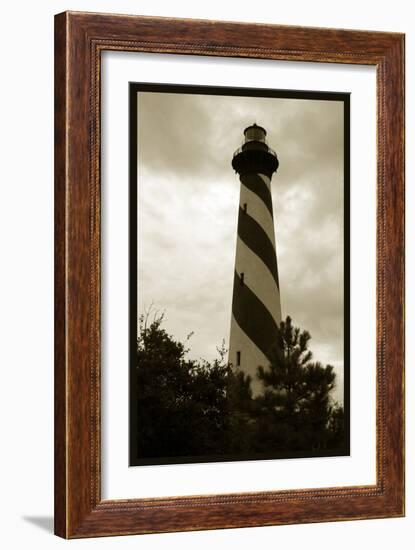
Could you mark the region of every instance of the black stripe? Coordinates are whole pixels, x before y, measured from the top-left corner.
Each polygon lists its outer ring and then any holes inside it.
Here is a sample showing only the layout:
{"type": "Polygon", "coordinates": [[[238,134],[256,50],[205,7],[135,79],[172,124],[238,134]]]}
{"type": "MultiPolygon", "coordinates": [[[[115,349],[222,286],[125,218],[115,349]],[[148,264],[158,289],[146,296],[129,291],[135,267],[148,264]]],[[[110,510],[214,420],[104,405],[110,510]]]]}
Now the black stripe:
{"type": "Polygon", "coordinates": [[[245,244],[261,259],[268,268],[273,276],[279,290],[279,285],[278,270],[276,252],[273,244],[264,230],[253,218],[240,207],[239,209],[238,228],[238,235],[245,244]]]}
{"type": "Polygon", "coordinates": [[[233,295],[232,310],[235,319],[239,326],[256,346],[263,352],[266,357],[271,358],[272,349],[277,341],[278,327],[273,317],[264,304],[258,298],[247,285],[242,283],[237,273],[235,271],[233,295]]]}
{"type": "Polygon", "coordinates": [[[241,175],[240,180],[242,184],[259,197],[264,203],[268,209],[273,218],[272,196],[270,191],[268,187],[261,177],[257,174],[241,175]]]}

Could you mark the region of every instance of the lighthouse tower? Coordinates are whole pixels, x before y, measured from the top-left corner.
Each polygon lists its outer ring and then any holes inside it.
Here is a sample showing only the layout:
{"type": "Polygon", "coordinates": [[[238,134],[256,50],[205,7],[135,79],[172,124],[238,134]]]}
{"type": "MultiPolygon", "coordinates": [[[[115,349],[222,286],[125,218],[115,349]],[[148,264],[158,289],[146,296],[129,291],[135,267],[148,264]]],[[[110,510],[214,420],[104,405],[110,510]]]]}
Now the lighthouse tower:
{"type": "Polygon", "coordinates": [[[261,365],[265,367],[269,364],[271,348],[276,344],[277,328],[281,320],[281,308],[271,190],[271,179],[279,164],[277,154],[266,144],[266,129],[254,124],[244,130],[244,143],[233,155],[232,166],[240,177],[240,194],[231,323],[229,349],[229,362],[237,369],[241,369],[252,377],[252,387],[254,394],[259,390],[259,382],[256,378],[257,367],[261,365]]]}

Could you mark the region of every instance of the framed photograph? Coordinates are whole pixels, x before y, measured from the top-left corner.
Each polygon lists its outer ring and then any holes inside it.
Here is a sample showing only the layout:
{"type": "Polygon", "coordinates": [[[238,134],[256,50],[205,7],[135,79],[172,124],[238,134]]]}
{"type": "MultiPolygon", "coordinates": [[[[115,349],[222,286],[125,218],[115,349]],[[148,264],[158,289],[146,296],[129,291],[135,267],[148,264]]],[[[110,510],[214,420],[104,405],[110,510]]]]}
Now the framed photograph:
{"type": "Polygon", "coordinates": [[[64,12],[55,19],[55,533],[68,538],[402,516],[404,512],[404,38],[401,34],[64,12]]]}
{"type": "Polygon", "coordinates": [[[346,455],[350,454],[349,433],[349,146],[349,94],[218,87],[130,84],[130,324],[130,465],[346,455]],[[249,121],[254,117],[268,128],[249,121]],[[278,154],[269,144],[279,144],[278,154]],[[294,319],[308,330],[295,326],[294,319]]]}

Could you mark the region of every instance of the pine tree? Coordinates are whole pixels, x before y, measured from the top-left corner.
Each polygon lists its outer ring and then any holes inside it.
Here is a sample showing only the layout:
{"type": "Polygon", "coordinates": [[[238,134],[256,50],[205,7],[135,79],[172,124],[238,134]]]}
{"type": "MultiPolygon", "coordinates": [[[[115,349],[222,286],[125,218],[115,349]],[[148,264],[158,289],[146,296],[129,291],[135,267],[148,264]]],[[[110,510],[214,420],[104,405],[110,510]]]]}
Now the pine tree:
{"type": "Polygon", "coordinates": [[[336,375],[332,366],[312,361],[312,353],[308,348],[310,334],[293,326],[290,316],[280,324],[277,341],[273,349],[271,361],[268,367],[258,366],[257,376],[263,383],[263,393],[255,399],[257,423],[257,433],[254,444],[257,451],[314,451],[341,446],[344,438],[343,420],[343,410],[331,397],[331,393],[335,386],[336,375]]]}

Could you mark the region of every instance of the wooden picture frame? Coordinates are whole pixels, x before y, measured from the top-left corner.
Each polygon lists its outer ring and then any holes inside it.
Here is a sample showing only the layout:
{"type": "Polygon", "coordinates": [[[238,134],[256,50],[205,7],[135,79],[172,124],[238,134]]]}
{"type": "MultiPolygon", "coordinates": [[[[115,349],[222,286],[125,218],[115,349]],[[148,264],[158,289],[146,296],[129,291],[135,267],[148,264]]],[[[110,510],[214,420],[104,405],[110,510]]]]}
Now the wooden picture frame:
{"type": "Polygon", "coordinates": [[[65,12],[55,17],[55,534],[65,538],[72,538],[345,520],[404,516],[404,34],[234,23],[71,12],[65,12]],[[100,202],[100,87],[101,53],[106,50],[166,53],[365,65],[375,65],[377,76],[377,179],[376,339],[377,343],[376,406],[376,485],[324,488],[184,497],[108,500],[101,499],[101,458],[100,267],[101,263],[100,202]]]}

